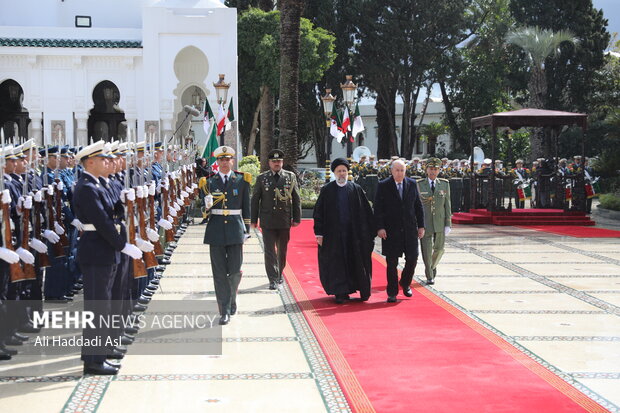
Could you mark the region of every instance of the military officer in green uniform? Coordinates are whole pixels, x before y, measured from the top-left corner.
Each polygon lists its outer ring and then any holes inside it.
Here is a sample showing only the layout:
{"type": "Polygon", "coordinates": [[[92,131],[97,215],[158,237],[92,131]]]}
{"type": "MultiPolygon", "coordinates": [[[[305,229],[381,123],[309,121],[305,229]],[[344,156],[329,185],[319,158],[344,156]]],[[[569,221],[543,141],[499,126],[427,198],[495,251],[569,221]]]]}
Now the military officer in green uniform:
{"type": "Polygon", "coordinates": [[[434,284],[434,280],[437,272],[437,266],[444,252],[445,237],[451,230],[451,210],[450,191],[449,180],[438,177],[442,162],[437,158],[430,158],[426,165],[426,177],[418,180],[417,181],[424,212],[425,228],[425,232],[424,236],[421,240],[421,248],[427,282],[430,285],[434,284]]]}
{"type": "Polygon", "coordinates": [[[233,167],[235,151],[226,145],[214,149],[214,155],[217,160],[218,172],[209,177],[207,184],[209,194],[205,198],[205,206],[209,214],[204,239],[204,243],[209,245],[211,263],[216,297],[220,313],[219,325],[229,324],[230,316],[235,314],[237,310],[236,299],[237,290],[241,279],[241,268],[243,255],[242,246],[249,233],[250,215],[250,189],[249,182],[251,178],[243,173],[233,171],[233,167]]]}
{"type": "Polygon", "coordinates": [[[264,244],[264,256],[266,272],[269,280],[269,289],[274,290],[283,282],[282,273],[286,263],[287,248],[290,237],[290,227],[300,225],[301,215],[301,201],[296,177],[294,173],[282,169],[284,154],[280,149],[274,149],[268,154],[269,171],[264,172],[258,176],[253,191],[251,201],[251,228],[256,228],[260,219],[260,225],[262,232],[264,244]]]}

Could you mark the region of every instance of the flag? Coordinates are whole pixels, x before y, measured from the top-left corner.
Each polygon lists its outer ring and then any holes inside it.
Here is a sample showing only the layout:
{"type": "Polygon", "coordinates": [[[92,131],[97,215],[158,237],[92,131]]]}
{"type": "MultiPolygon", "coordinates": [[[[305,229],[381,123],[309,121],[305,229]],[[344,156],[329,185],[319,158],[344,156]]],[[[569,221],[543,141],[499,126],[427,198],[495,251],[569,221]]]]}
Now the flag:
{"type": "Polygon", "coordinates": [[[204,130],[206,135],[209,136],[211,130],[212,122],[215,118],[208,101],[209,100],[205,98],[204,112],[203,117],[203,128],[204,130]]]}
{"type": "Polygon", "coordinates": [[[572,192],[570,187],[568,185],[565,189],[565,200],[572,200],[572,192]]]}
{"type": "Polygon", "coordinates": [[[587,198],[587,199],[591,199],[596,196],[596,193],[594,189],[593,185],[589,184],[585,184],[585,191],[587,198]]]}
{"type": "Polygon", "coordinates": [[[220,104],[218,109],[217,124],[217,133],[218,137],[223,131],[226,124],[226,122],[227,118],[222,104],[220,104]]]}
{"type": "Polygon", "coordinates": [[[214,155],[214,151],[219,145],[217,137],[217,129],[214,123],[211,128],[211,129],[207,143],[203,152],[203,158],[207,159],[207,164],[211,166],[212,171],[216,172],[218,170],[218,166],[214,155]]]}
{"type": "Polygon", "coordinates": [[[231,96],[230,102],[228,107],[227,116],[227,124],[231,124],[235,119],[234,118],[234,114],[233,99],[231,96]]]}
{"type": "Polygon", "coordinates": [[[523,188],[517,188],[517,192],[519,201],[525,201],[526,199],[525,192],[523,188]]]}
{"type": "Polygon", "coordinates": [[[331,116],[330,135],[337,139],[338,142],[340,143],[343,137],[345,136],[341,129],[340,124],[340,119],[336,108],[334,105],[331,116]]]}
{"type": "Polygon", "coordinates": [[[343,117],[341,130],[345,135],[346,136],[348,135],[351,142],[353,142],[353,137],[349,133],[351,129],[351,124],[349,112],[348,107],[345,107],[345,109],[343,117]]]}
{"type": "Polygon", "coordinates": [[[352,136],[356,138],[357,134],[365,130],[365,128],[363,124],[362,118],[360,114],[358,103],[356,103],[356,105],[354,115],[354,119],[352,129],[352,136]]]}

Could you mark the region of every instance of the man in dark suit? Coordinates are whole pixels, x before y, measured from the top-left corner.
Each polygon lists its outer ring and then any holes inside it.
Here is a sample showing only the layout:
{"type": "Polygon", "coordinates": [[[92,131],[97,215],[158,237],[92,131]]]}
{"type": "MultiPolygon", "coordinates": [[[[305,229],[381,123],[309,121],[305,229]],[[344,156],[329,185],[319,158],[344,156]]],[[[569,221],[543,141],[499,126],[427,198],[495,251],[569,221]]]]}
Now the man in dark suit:
{"type": "MultiPolygon", "coordinates": [[[[80,238],[77,248],[77,260],[82,270],[84,282],[84,310],[94,312],[96,321],[111,315],[112,287],[117,266],[120,262],[120,252],[124,253],[135,259],[141,258],[142,253],[135,245],[127,243],[126,238],[121,235],[114,221],[114,207],[98,179],[107,172],[108,159],[115,156],[108,153],[104,141],[99,141],[82,149],[76,156],[83,164],[84,170],[75,187],[73,197],[76,216],[83,225],[83,234],[80,238]]],[[[107,338],[110,332],[96,323],[94,328],[84,328],[84,340],[92,340],[100,336],[102,345],[82,348],[82,359],[84,363],[84,374],[114,375],[118,373],[118,366],[106,361],[109,357],[120,359],[123,355],[106,345],[107,338]]],[[[127,193],[128,199],[135,198],[135,194],[127,193]]]]}
{"type": "Polygon", "coordinates": [[[391,166],[391,177],[379,182],[374,205],[374,213],[376,224],[378,229],[377,234],[382,240],[382,253],[386,256],[387,266],[387,288],[388,302],[396,302],[399,281],[397,269],[399,256],[400,258],[404,253],[406,262],[401,275],[400,284],[403,290],[403,294],[408,297],[412,297],[412,291],[410,287],[418,257],[418,240],[424,236],[424,213],[415,180],[406,177],[406,166],[402,160],[395,160],[391,166]]]}
{"type": "Polygon", "coordinates": [[[251,225],[253,229],[257,227],[259,219],[263,237],[265,265],[266,271],[269,281],[269,289],[274,290],[283,282],[282,274],[286,263],[287,248],[290,237],[290,227],[300,225],[301,215],[301,207],[300,196],[295,173],[282,169],[284,154],[280,149],[274,149],[269,154],[269,171],[264,172],[258,176],[253,191],[251,201],[251,225]]]}
{"type": "Polygon", "coordinates": [[[219,325],[225,325],[229,323],[231,315],[235,314],[237,309],[236,300],[237,290],[242,276],[241,269],[243,254],[242,246],[249,232],[250,222],[250,189],[249,184],[250,176],[232,170],[235,152],[230,146],[220,146],[213,151],[216,158],[219,171],[210,177],[207,184],[210,196],[206,196],[205,207],[210,211],[204,238],[204,243],[209,245],[210,256],[216,297],[221,317],[219,321],[219,325]]]}

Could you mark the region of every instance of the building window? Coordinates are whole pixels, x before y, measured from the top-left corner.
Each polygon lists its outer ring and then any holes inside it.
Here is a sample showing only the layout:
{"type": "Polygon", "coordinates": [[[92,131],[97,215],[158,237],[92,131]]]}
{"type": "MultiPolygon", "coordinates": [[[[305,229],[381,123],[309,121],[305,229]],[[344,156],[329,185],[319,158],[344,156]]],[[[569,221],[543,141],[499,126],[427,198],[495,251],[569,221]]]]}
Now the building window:
{"type": "Polygon", "coordinates": [[[91,16],[75,16],[75,27],[83,27],[88,28],[92,27],[91,18],[91,16]]]}

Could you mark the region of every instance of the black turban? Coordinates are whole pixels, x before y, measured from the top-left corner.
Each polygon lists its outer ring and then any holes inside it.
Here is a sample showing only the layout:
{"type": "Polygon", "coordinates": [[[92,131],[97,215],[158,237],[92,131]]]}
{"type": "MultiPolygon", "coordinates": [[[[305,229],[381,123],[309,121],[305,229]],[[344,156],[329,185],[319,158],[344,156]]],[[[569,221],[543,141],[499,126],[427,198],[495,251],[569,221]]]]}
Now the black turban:
{"type": "Polygon", "coordinates": [[[350,165],[347,159],[343,158],[337,158],[333,160],[331,164],[331,171],[334,172],[337,167],[341,165],[343,165],[348,169],[350,169],[350,165]]]}

